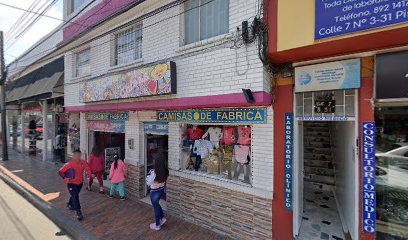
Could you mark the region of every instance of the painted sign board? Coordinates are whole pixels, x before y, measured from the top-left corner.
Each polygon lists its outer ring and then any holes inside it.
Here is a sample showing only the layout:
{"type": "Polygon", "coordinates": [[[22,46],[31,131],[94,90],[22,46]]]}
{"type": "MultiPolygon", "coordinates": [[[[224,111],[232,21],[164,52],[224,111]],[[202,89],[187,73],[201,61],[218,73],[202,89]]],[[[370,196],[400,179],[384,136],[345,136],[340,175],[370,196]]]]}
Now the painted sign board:
{"type": "Polygon", "coordinates": [[[266,108],[245,108],[241,109],[228,109],[206,110],[199,110],[177,111],[161,111],[157,112],[157,121],[166,122],[175,122],[198,123],[266,123],[267,115],[266,108]]]}
{"type": "Polygon", "coordinates": [[[376,135],[376,130],[374,122],[363,122],[362,125],[362,197],[362,227],[364,233],[372,234],[376,234],[376,159],[375,155],[376,135]]]}
{"type": "Polygon", "coordinates": [[[294,140],[293,142],[294,122],[294,113],[285,113],[284,145],[284,175],[285,173],[284,182],[284,201],[285,209],[292,211],[293,209],[293,152],[293,146],[294,140]]]}
{"type": "Polygon", "coordinates": [[[317,40],[366,30],[388,26],[408,22],[408,2],[405,0],[351,0],[316,0],[315,27],[315,39],[317,40]]]}
{"type": "Polygon", "coordinates": [[[351,89],[360,88],[361,80],[361,66],[360,59],[352,59],[350,60],[339,61],[333,62],[299,67],[295,68],[295,92],[306,92],[326,90],[351,89]]]}
{"type": "Polygon", "coordinates": [[[145,122],[144,125],[144,129],[145,133],[154,134],[162,134],[167,135],[169,132],[169,128],[168,123],[162,122],[145,122]]]}
{"type": "Polygon", "coordinates": [[[127,112],[123,112],[125,113],[86,113],[85,118],[88,121],[127,121],[129,118],[129,116],[127,112]]]}
{"type": "Polygon", "coordinates": [[[114,75],[109,76],[94,80],[91,80],[80,84],[79,97],[79,101],[85,103],[130,98],[171,94],[176,94],[176,66],[175,62],[166,62],[168,63],[159,64],[114,75]]]}
{"type": "Polygon", "coordinates": [[[297,117],[296,119],[299,121],[353,121],[356,119],[353,117],[297,117]]]}
{"type": "Polygon", "coordinates": [[[121,133],[125,132],[125,122],[123,121],[87,121],[87,125],[88,129],[93,131],[112,132],[121,133]]]}

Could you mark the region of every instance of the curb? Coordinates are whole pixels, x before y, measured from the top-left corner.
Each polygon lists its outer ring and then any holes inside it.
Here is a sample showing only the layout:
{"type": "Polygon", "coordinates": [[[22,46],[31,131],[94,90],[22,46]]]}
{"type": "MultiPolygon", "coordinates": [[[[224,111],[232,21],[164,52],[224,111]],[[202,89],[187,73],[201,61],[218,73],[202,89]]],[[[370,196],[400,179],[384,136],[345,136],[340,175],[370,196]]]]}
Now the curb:
{"type": "Polygon", "coordinates": [[[68,217],[61,211],[51,205],[51,204],[44,201],[31,193],[26,189],[7,176],[0,170],[0,178],[8,185],[21,195],[35,207],[39,210],[51,220],[59,227],[63,230],[71,237],[74,239],[91,240],[97,240],[98,238],[92,234],[77,222],[72,219],[68,217]]]}

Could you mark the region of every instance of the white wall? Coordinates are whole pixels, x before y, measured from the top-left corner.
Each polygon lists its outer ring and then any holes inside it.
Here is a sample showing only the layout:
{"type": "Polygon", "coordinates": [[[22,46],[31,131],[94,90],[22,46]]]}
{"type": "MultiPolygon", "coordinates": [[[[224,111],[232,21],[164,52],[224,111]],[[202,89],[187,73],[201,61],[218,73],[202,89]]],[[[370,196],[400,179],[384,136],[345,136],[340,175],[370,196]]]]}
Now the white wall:
{"type": "MultiPolygon", "coordinates": [[[[344,218],[343,220],[352,236],[356,236],[358,228],[356,220],[356,213],[358,216],[358,208],[356,203],[357,191],[356,175],[357,173],[355,153],[356,149],[355,144],[355,122],[348,121],[350,122],[332,122],[330,125],[332,149],[334,150],[333,154],[336,179],[335,184],[335,193],[337,200],[340,205],[340,210],[344,218]]],[[[356,240],[358,238],[352,238],[356,240]]]]}
{"type": "MultiPolygon", "coordinates": [[[[183,5],[173,7],[158,14],[142,21],[143,27],[142,60],[129,65],[119,67],[111,65],[114,52],[112,46],[114,38],[113,34],[105,36],[90,43],[91,53],[91,76],[80,78],[73,77],[75,65],[75,53],[83,49],[74,50],[65,55],[65,72],[66,106],[83,106],[79,101],[79,83],[111,74],[120,71],[132,68],[137,68],[153,62],[171,60],[176,62],[177,74],[177,95],[161,97],[151,97],[140,99],[134,99],[130,101],[141,101],[162,98],[178,98],[199,96],[218,95],[242,92],[242,88],[250,88],[253,92],[262,91],[270,92],[270,79],[268,74],[264,71],[263,66],[258,56],[258,52],[255,44],[235,50],[230,48],[233,43],[229,40],[225,40],[225,36],[230,36],[243,21],[256,15],[257,0],[230,0],[229,34],[224,35],[186,46],[182,45],[183,33],[182,26],[184,17],[179,13],[184,11],[183,5]],[[220,47],[213,47],[225,41],[227,43],[220,47]]],[[[147,1],[130,10],[125,16],[124,14],[110,21],[117,22],[116,26],[121,26],[126,22],[143,14],[154,10],[170,1],[147,1]]],[[[109,31],[101,26],[99,33],[109,31]]]]}

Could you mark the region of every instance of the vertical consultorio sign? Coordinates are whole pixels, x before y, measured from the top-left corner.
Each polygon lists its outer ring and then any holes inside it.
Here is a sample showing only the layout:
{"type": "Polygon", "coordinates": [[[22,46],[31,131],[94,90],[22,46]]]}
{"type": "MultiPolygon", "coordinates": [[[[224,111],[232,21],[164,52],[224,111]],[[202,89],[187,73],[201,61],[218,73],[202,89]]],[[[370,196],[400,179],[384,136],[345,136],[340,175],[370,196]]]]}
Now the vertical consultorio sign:
{"type": "Polygon", "coordinates": [[[362,192],[363,196],[362,201],[362,227],[364,233],[375,234],[376,232],[376,162],[375,153],[376,135],[375,122],[363,122],[362,129],[362,192]]]}
{"type": "Polygon", "coordinates": [[[285,118],[284,141],[284,172],[285,176],[284,183],[284,194],[285,208],[290,211],[294,210],[293,209],[293,202],[292,198],[293,184],[293,145],[294,117],[293,113],[285,113],[285,118]]]}

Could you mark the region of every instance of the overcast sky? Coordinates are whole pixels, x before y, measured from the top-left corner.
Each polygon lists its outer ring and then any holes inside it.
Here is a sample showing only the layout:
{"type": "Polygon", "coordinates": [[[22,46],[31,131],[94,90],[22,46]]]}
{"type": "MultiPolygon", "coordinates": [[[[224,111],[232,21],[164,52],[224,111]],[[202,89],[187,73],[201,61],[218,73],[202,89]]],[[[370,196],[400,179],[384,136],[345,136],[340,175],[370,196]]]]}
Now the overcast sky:
{"type": "MultiPolygon", "coordinates": [[[[10,47],[10,43],[14,42],[15,39],[6,43],[5,47],[6,51],[5,53],[6,62],[9,63],[12,61],[45,35],[58,26],[62,22],[60,21],[44,17],[42,17],[36,24],[10,47]]],[[[4,32],[6,40],[8,37],[6,36],[10,35],[10,27],[25,13],[23,11],[0,5],[0,30],[4,32]]],[[[0,3],[4,3],[10,5],[25,9],[29,9],[30,5],[35,1],[39,1],[38,7],[52,0],[0,0],[0,3]]],[[[58,0],[55,6],[54,6],[45,14],[47,15],[61,19],[62,19],[62,12],[63,0],[58,0]]],[[[30,13],[27,18],[27,20],[32,17],[37,15],[30,13]]]]}

